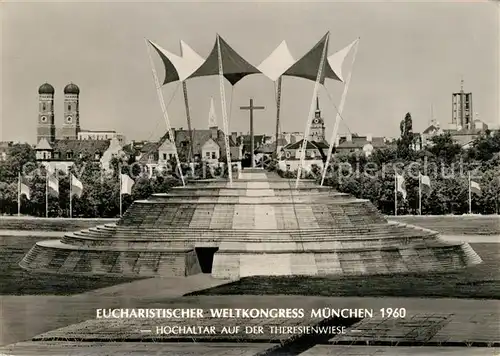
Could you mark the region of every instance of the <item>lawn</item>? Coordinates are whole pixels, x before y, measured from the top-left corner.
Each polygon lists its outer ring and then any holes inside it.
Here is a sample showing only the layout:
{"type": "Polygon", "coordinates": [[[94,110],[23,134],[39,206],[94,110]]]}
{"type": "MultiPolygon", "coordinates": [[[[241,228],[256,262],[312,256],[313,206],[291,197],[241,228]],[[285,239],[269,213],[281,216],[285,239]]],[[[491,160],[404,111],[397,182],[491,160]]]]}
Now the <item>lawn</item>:
{"type": "Polygon", "coordinates": [[[475,243],[470,245],[484,259],[482,264],[453,273],[443,274],[407,274],[382,276],[339,277],[247,277],[233,283],[227,284],[213,288],[194,292],[188,295],[298,295],[321,296],[355,296],[378,297],[412,297],[455,298],[488,299],[500,299],[500,244],[490,243],[475,243]]]}
{"type": "Polygon", "coordinates": [[[92,290],[106,287],[135,280],[130,278],[94,277],[83,277],[48,274],[31,273],[20,268],[18,264],[29,250],[41,238],[33,237],[12,237],[0,236],[0,295],[69,295],[81,293],[92,290]]]}

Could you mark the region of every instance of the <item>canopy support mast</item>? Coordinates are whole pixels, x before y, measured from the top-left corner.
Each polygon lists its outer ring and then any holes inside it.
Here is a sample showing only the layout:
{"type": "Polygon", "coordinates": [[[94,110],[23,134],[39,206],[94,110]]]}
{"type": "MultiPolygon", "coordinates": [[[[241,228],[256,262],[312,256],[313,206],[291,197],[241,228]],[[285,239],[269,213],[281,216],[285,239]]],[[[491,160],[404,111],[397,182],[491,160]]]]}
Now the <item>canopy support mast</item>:
{"type": "Polygon", "coordinates": [[[343,92],[341,98],[340,104],[337,112],[334,126],[332,134],[328,153],[326,162],[323,169],[321,182],[321,186],[323,185],[330,162],[333,150],[336,144],[336,140],[339,126],[342,115],[343,109],[345,102],[351,77],[356,56],[358,48],[359,42],[359,37],[356,43],[350,70],[344,86],[343,92]]]}
{"type": "Polygon", "coordinates": [[[194,148],[193,135],[191,123],[190,112],[189,108],[188,97],[187,86],[186,81],[182,81],[184,99],[186,114],[187,121],[189,133],[190,147],[190,152],[188,158],[190,162],[194,162],[194,148]]]}
{"type": "Polygon", "coordinates": [[[179,158],[175,142],[175,138],[173,134],[169,117],[162,92],[161,87],[154,64],[151,54],[150,48],[146,39],[146,44],[149,58],[152,72],[154,78],[157,94],[160,104],[162,112],[167,128],[168,135],[169,139],[173,144],[174,150],[174,154],[179,173],[183,186],[185,186],[184,175],[183,177],[182,169],[179,158]]]}
{"type": "Polygon", "coordinates": [[[232,167],[230,151],[229,140],[229,127],[227,115],[226,99],[225,94],[224,79],[224,75],[222,57],[220,43],[220,38],[218,34],[217,36],[218,63],[219,67],[219,81],[221,104],[222,111],[224,130],[224,136],[226,155],[228,170],[228,175],[230,184],[232,185],[232,167]]]}
{"type": "Polygon", "coordinates": [[[280,117],[281,94],[282,90],[281,91],[282,83],[282,76],[279,76],[278,80],[277,89],[277,103],[276,124],[276,128],[275,137],[276,145],[275,149],[276,159],[278,158],[279,154],[278,150],[279,146],[278,141],[279,137],[280,117]]]}
{"type": "Polygon", "coordinates": [[[327,33],[323,48],[320,62],[315,83],[308,117],[302,145],[299,166],[297,171],[297,175],[295,188],[298,189],[299,184],[301,176],[302,168],[304,164],[309,133],[313,115],[315,110],[315,102],[317,95],[325,64],[327,52],[327,48],[329,39],[329,33],[327,33]]]}

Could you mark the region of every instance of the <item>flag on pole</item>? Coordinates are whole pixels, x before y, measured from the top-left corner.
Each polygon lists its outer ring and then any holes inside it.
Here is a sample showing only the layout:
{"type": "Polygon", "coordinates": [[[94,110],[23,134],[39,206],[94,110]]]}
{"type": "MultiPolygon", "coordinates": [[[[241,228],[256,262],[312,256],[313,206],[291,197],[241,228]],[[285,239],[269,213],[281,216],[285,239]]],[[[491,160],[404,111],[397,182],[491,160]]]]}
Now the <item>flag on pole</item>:
{"type": "Polygon", "coordinates": [[[471,180],[470,183],[470,188],[471,192],[478,194],[476,195],[481,195],[481,189],[480,184],[476,182],[471,180]]]}
{"type": "Polygon", "coordinates": [[[49,190],[52,190],[52,192],[58,195],[59,193],[59,183],[58,179],[54,176],[52,174],[48,173],[47,176],[47,185],[49,190]]]}
{"type": "Polygon", "coordinates": [[[24,194],[29,201],[30,199],[30,190],[28,186],[23,182],[22,178],[20,178],[20,195],[24,194]]]}
{"type": "Polygon", "coordinates": [[[405,199],[406,201],[407,193],[405,187],[405,181],[403,176],[396,173],[396,191],[402,193],[403,199],[405,199]]]}
{"type": "Polygon", "coordinates": [[[426,175],[422,175],[419,171],[419,197],[418,195],[419,203],[419,214],[422,215],[422,186],[423,186],[430,190],[431,186],[430,177],[426,175]]]}
{"type": "Polygon", "coordinates": [[[422,186],[425,186],[430,189],[431,187],[430,177],[429,176],[420,174],[420,182],[422,186]]]}
{"type": "Polygon", "coordinates": [[[72,173],[70,178],[71,184],[71,192],[79,198],[82,196],[83,189],[83,185],[81,181],[79,181],[72,173]]]}
{"type": "Polygon", "coordinates": [[[217,125],[217,119],[215,110],[214,101],[213,97],[211,97],[209,115],[209,128],[212,127],[216,127],[217,125]]]}
{"type": "Polygon", "coordinates": [[[120,194],[126,194],[131,195],[132,193],[132,189],[134,182],[135,181],[126,174],[121,174],[121,190],[120,194]]]}

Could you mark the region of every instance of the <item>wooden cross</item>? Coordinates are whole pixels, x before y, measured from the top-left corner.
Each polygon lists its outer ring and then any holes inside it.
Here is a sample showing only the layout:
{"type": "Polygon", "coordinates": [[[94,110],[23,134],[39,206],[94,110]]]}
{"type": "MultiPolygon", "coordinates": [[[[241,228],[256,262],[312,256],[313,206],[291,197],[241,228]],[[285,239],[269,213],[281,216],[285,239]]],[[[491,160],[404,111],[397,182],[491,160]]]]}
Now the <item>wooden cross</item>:
{"type": "Polygon", "coordinates": [[[255,148],[254,136],[253,123],[253,111],[256,110],[262,110],[266,108],[263,106],[254,106],[253,103],[253,99],[250,99],[250,105],[248,106],[242,106],[241,105],[240,110],[249,110],[250,112],[250,126],[251,146],[251,156],[252,168],[255,168],[254,152],[255,148]]]}

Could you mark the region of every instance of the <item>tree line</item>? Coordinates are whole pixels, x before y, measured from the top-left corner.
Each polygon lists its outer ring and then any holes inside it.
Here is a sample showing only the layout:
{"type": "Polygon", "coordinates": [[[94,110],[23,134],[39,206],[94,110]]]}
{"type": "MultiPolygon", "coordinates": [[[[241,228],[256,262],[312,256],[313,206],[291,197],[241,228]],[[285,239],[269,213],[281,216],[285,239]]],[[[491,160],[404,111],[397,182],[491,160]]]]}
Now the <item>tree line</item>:
{"type": "MultiPolygon", "coordinates": [[[[405,178],[406,200],[398,192],[398,215],[419,213],[419,173],[428,176],[431,182],[430,190],[422,186],[421,193],[422,214],[436,215],[447,214],[468,214],[469,204],[469,187],[468,174],[481,185],[481,194],[471,193],[472,213],[483,214],[498,214],[500,210],[500,131],[492,133],[487,130],[477,137],[467,149],[456,143],[449,132],[431,137],[430,144],[422,149],[415,149],[415,141],[420,139],[412,133],[411,115],[407,114],[401,123],[401,135],[393,144],[381,149],[375,149],[368,158],[363,152],[337,153],[329,166],[324,185],[331,186],[341,192],[348,193],[358,198],[368,199],[384,214],[391,215],[395,214],[395,173],[402,174],[405,178]]],[[[303,175],[307,178],[321,180],[321,169],[316,166],[303,175]]],[[[295,173],[278,171],[282,177],[296,178],[295,173]]]]}
{"type": "MultiPolygon", "coordinates": [[[[475,139],[470,147],[466,149],[455,143],[450,134],[443,134],[432,137],[430,145],[420,150],[414,150],[415,138],[412,132],[411,117],[408,113],[401,124],[401,135],[395,143],[374,151],[368,158],[362,152],[336,153],[330,163],[324,184],[359,198],[370,199],[383,214],[394,214],[394,175],[396,171],[405,175],[406,200],[398,195],[398,215],[417,214],[419,205],[419,190],[418,173],[428,175],[431,181],[431,188],[422,191],[422,214],[462,214],[468,212],[468,186],[467,175],[470,171],[481,186],[481,194],[472,196],[472,213],[498,214],[500,210],[500,135],[498,131],[492,135],[488,130],[475,139]]],[[[163,174],[148,174],[132,159],[116,157],[111,160],[110,170],[105,171],[98,162],[78,159],[68,172],[58,172],[59,184],[59,194],[48,194],[49,217],[69,217],[69,174],[75,174],[84,186],[81,197],[74,196],[72,200],[73,217],[118,217],[120,209],[120,173],[132,174],[135,181],[131,195],[122,196],[123,212],[134,200],[144,199],[154,193],[165,193],[172,187],[181,185],[181,180],[175,169],[163,174]]],[[[46,177],[43,166],[36,162],[34,149],[29,144],[15,144],[10,149],[6,160],[0,162],[0,214],[15,215],[18,211],[18,174],[28,163],[40,173],[23,178],[30,191],[30,200],[25,195],[21,196],[21,215],[46,216],[46,177]]],[[[182,166],[183,175],[188,179],[227,177],[227,169],[210,169],[199,161],[192,169],[187,164],[182,166]]],[[[268,161],[265,165],[268,170],[276,170],[282,177],[295,178],[294,172],[280,172],[275,161],[268,161]]],[[[322,172],[318,166],[314,168],[304,176],[320,181],[322,172]]]]}

